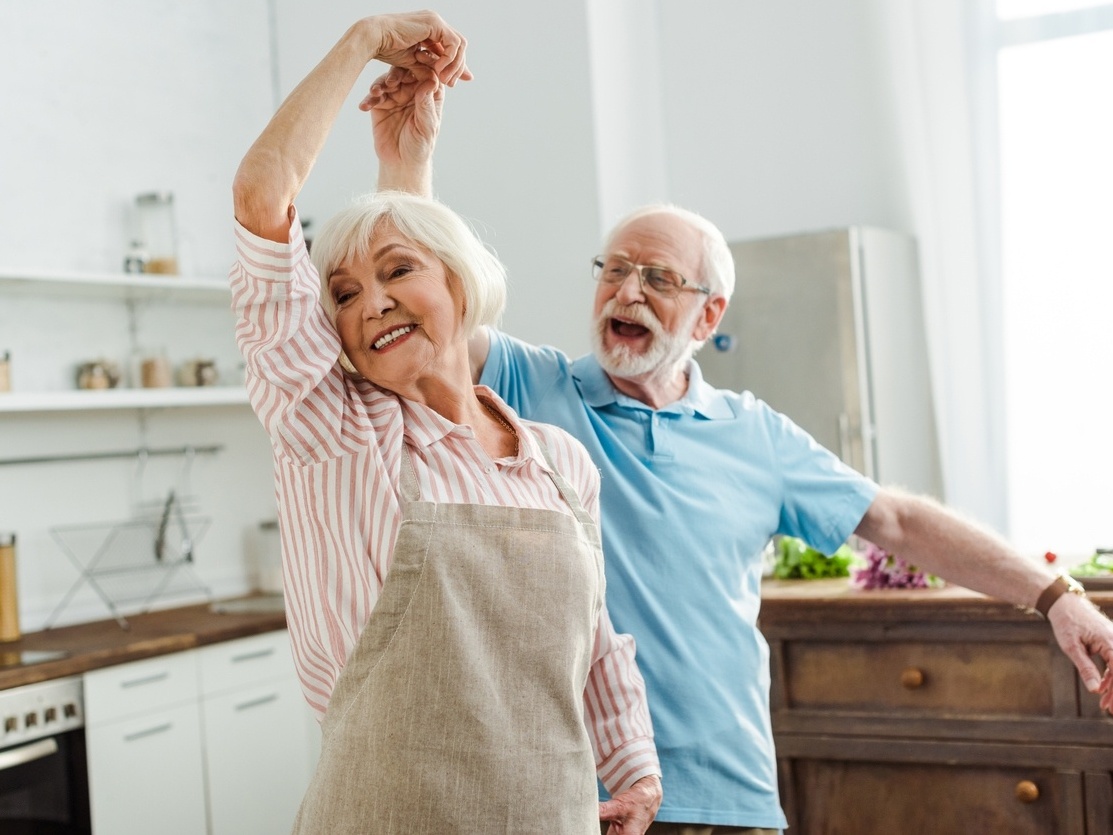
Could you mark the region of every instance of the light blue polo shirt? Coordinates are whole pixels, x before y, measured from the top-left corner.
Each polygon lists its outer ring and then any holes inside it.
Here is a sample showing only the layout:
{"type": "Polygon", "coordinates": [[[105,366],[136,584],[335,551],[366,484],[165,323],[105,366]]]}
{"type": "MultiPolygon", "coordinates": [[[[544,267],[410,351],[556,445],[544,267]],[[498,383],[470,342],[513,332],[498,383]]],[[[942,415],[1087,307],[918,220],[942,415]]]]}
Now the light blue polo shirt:
{"type": "Polygon", "coordinates": [[[600,469],[602,524],[609,610],[616,629],[636,637],[638,665],[646,681],[663,777],[664,800],[657,821],[783,829],[787,825],[777,794],[775,755],[770,725],[768,646],[756,626],[760,602],[761,554],[773,534],[794,535],[830,554],[853,532],[879,489],[875,483],[850,469],[796,425],[748,393],[717,390],[704,382],[697,363],[689,363],[689,390],[683,399],[657,411],[616,391],[592,355],[573,361],[553,348],[535,347],[492,329],[490,353],[481,378],[524,418],[556,424],[580,439],[600,469]]]}

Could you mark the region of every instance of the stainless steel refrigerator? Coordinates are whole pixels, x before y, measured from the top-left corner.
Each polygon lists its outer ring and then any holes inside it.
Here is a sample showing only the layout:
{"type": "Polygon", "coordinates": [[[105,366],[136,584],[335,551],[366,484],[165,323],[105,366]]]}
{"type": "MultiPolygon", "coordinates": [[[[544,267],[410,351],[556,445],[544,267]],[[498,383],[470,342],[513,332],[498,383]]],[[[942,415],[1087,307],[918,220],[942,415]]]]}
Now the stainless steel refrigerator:
{"type": "Polygon", "coordinates": [[[880,482],[943,498],[915,240],[904,234],[871,227],[856,227],[733,243],[737,287],[718,332],[696,357],[707,380],[718,387],[749,391],[789,417],[852,466],[880,482]]]}

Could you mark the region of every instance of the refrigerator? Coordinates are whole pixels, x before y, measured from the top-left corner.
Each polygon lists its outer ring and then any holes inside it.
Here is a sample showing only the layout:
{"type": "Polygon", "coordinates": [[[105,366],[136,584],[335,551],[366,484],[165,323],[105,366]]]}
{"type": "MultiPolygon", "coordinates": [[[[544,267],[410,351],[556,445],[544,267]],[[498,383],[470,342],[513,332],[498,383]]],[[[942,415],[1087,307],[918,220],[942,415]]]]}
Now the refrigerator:
{"type": "Polygon", "coordinates": [[[915,240],[906,234],[879,228],[860,226],[731,243],[737,286],[718,331],[696,357],[706,379],[716,387],[749,391],[790,418],[849,465],[885,485],[896,486],[943,499],[938,445],[915,240]]]}

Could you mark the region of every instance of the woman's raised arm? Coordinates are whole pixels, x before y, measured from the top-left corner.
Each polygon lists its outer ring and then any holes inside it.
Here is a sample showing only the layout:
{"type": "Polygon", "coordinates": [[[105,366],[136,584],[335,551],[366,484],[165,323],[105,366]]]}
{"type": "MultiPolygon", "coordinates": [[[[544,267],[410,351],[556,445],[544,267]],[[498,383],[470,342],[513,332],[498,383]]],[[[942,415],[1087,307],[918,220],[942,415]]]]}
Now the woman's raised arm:
{"type": "Polygon", "coordinates": [[[441,82],[450,86],[472,77],[465,64],[466,40],[433,12],[418,12],[367,17],[353,24],[315,68],[291,92],[240,163],[233,185],[234,215],[245,228],[261,237],[283,242],[288,239],[291,208],[321,150],[345,100],[367,63],[375,59],[400,67],[431,67],[441,82]]]}

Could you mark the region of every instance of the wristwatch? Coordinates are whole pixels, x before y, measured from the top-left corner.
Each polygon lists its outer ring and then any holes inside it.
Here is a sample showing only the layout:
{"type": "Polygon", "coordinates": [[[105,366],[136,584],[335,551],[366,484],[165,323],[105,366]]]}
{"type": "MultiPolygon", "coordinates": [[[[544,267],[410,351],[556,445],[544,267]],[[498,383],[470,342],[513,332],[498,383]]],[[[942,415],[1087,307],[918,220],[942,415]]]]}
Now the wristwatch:
{"type": "Polygon", "coordinates": [[[1068,592],[1085,597],[1085,589],[1076,579],[1065,573],[1060,573],[1041,593],[1036,601],[1035,610],[1046,620],[1050,609],[1060,596],[1068,592]]]}

